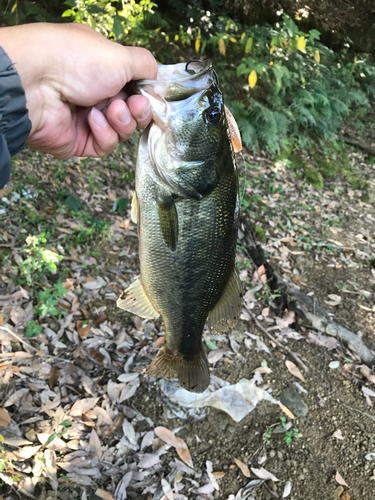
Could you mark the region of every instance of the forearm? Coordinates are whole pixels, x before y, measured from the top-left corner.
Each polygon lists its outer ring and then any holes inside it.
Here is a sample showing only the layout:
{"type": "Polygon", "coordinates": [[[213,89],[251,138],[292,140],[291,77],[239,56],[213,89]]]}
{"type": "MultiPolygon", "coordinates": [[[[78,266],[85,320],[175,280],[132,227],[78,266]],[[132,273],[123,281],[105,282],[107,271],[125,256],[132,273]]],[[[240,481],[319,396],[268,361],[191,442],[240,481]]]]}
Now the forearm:
{"type": "Polygon", "coordinates": [[[8,182],[10,174],[11,164],[11,157],[20,151],[24,146],[26,140],[31,130],[31,123],[28,117],[28,112],[26,106],[26,100],[20,77],[14,67],[10,58],[1,46],[0,40],[0,190],[8,182]]]}

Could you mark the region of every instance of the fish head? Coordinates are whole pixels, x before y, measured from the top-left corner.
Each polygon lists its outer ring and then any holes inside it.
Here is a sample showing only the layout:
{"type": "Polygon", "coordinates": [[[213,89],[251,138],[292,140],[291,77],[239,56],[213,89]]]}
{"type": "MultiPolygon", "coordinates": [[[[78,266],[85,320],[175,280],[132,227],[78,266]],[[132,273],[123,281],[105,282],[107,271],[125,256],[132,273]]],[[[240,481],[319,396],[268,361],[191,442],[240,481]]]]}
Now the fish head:
{"type": "Polygon", "coordinates": [[[194,61],[173,65],[159,65],[158,80],[144,80],[137,83],[138,91],[149,98],[153,114],[153,121],[148,131],[148,147],[154,170],[158,177],[174,192],[181,196],[199,199],[209,194],[216,185],[223,167],[223,152],[231,154],[230,136],[222,93],[219,88],[217,76],[210,61],[194,61]]]}

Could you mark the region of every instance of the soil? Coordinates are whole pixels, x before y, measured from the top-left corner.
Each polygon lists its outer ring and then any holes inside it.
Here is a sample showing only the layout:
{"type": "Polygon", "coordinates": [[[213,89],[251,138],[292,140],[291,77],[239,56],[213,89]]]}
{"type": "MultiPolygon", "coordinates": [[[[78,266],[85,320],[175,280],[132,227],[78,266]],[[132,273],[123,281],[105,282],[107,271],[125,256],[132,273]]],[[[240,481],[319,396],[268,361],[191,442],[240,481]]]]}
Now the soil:
{"type": "MultiPolygon", "coordinates": [[[[266,338],[252,321],[242,320],[230,334],[240,346],[239,355],[235,351],[211,365],[211,373],[231,384],[253,378],[255,369],[266,364],[273,372],[263,375],[263,383],[277,400],[285,388],[299,384],[299,391],[308,408],[307,416],[293,419],[293,428],[303,435],[287,445],[280,418],[283,414],[277,405],[263,401],[238,424],[225,413],[214,408],[202,419],[167,418],[168,404],[158,382],[140,375],[140,385],[124,410],[136,409],[156,425],[173,429],[181,427],[178,435],[184,439],[190,451],[195,471],[205,473],[207,460],[212,462],[214,471],[225,473],[218,481],[220,489],[210,494],[181,491],[190,499],[242,499],[269,500],[282,497],[286,481],[291,483],[290,500],[375,500],[375,461],[366,460],[366,454],[375,453],[375,414],[372,397],[365,399],[362,387],[375,388],[360,372],[361,360],[343,344],[330,345],[325,337],[317,340],[318,333],[291,324],[298,333],[297,340],[277,330],[271,332],[308,366],[308,373],[301,371],[307,381],[300,381],[288,371],[285,362],[291,358],[266,338]],[[268,480],[247,491],[245,486],[258,477],[253,472],[247,478],[234,463],[235,457],[252,469],[264,468],[275,475],[279,482],[268,480]],[[258,335],[269,349],[270,353],[245,343],[244,331],[258,335]],[[330,367],[331,361],[340,361],[337,368],[330,367]]],[[[367,346],[375,350],[374,322],[375,318],[375,275],[372,268],[375,249],[375,210],[373,206],[374,182],[370,181],[370,201],[364,202],[360,191],[354,191],[342,180],[328,182],[323,192],[306,185],[290,171],[284,169],[276,175],[275,165],[263,157],[255,158],[245,154],[245,160],[252,165],[251,177],[262,176],[262,182],[244,183],[243,196],[259,192],[269,212],[247,209],[252,223],[260,225],[265,235],[263,245],[269,252],[269,261],[285,279],[291,280],[323,305],[334,320],[362,337],[367,346]],[[270,183],[283,187],[282,201],[269,188],[270,183]],[[336,305],[330,305],[330,294],[340,295],[341,301],[336,305]],[[306,249],[297,239],[308,232],[312,240],[305,239],[306,249]],[[286,208],[289,212],[272,211],[274,206],[286,208]],[[311,225],[311,234],[303,224],[311,225]]],[[[98,266],[89,269],[90,276],[106,276],[118,283],[112,287],[117,295],[130,276],[135,276],[138,268],[136,236],[123,233],[100,244],[92,243],[101,253],[95,257],[98,266]]],[[[92,308],[106,305],[107,324],[113,326],[119,321],[137,344],[136,349],[145,348],[146,358],[141,356],[135,370],[141,371],[156,352],[152,345],[163,332],[163,323],[156,321],[145,334],[143,328],[137,328],[138,321],[116,309],[114,300],[103,296],[90,302],[92,308]]],[[[100,358],[77,351],[78,342],[68,335],[66,351],[54,350],[56,356],[65,356],[103,388],[122,371],[122,362],[129,358],[116,358],[109,349],[113,364],[101,366],[100,358]]],[[[276,325],[271,299],[260,293],[249,306],[265,328],[276,325]]],[[[239,246],[238,258],[245,289],[252,289],[260,283],[257,271],[239,246]]],[[[102,183],[102,192],[115,191],[130,199],[133,184],[119,185],[116,178],[101,174],[96,163],[94,172],[102,183]]],[[[157,472],[158,482],[170,471],[170,462],[176,458],[176,451],[171,447],[160,459],[161,468],[157,472]]],[[[61,480],[56,498],[81,498],[82,487],[64,487],[61,480]]],[[[113,494],[120,477],[103,476],[96,484],[113,494]]],[[[159,500],[163,495],[145,493],[130,486],[127,491],[130,498],[159,500]]],[[[109,211],[111,203],[103,201],[98,215],[112,222],[123,220],[109,211]]],[[[362,163],[366,177],[374,179],[374,169],[358,153],[352,152],[353,161],[362,163]]],[[[84,397],[90,396],[79,382],[65,386],[66,398],[78,391],[84,397]]],[[[38,176],[44,176],[52,166],[56,170],[57,161],[44,156],[38,176]]],[[[17,490],[17,484],[3,492],[4,498],[29,498],[17,490]]],[[[42,488],[37,485],[33,499],[52,494],[45,482],[42,488]]],[[[23,178],[30,157],[21,158],[16,178],[23,178]]],[[[60,182],[73,191],[77,166],[71,164],[71,180],[60,182]]],[[[32,414],[11,412],[13,422],[20,424],[32,414]]],[[[0,294],[5,295],[17,288],[8,280],[4,280],[0,294]]],[[[229,335],[222,340],[210,339],[218,346],[230,350],[229,335]]],[[[13,388],[2,385],[0,403],[8,397],[13,388]]],[[[42,201],[43,212],[53,202],[53,193],[42,201]]],[[[67,263],[70,276],[78,276],[73,260],[67,263]]],[[[144,432],[150,428],[141,421],[136,424],[136,432],[144,432]]],[[[89,174],[82,173],[82,189],[76,196],[82,196],[89,174]]],[[[96,487],[85,488],[89,499],[100,498],[94,494],[96,487]]],[[[120,438],[115,432],[110,444],[114,447],[120,438]]],[[[114,156],[111,161],[120,163],[124,158],[114,156]]],[[[8,234],[19,234],[8,225],[8,234]]],[[[10,277],[9,265],[2,276],[10,277]]],[[[38,338],[30,340],[39,349],[38,338]]],[[[131,449],[123,460],[132,457],[131,449]]],[[[201,487],[206,482],[196,479],[201,487]]],[[[23,347],[13,345],[13,351],[23,347]]],[[[144,451],[153,452],[151,446],[144,451]]],[[[85,304],[84,293],[80,299],[85,304]]]]}

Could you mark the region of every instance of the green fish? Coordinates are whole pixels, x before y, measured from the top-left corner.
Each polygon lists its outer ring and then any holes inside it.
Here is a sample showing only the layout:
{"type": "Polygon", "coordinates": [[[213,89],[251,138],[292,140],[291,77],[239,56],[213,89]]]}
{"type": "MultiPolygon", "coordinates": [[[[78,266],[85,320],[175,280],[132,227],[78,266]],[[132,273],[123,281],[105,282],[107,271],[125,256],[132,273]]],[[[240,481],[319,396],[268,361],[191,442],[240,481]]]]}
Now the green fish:
{"type": "Polygon", "coordinates": [[[120,308],[145,318],[156,318],[162,316],[165,326],[165,343],[145,372],[151,377],[178,378],[181,386],[191,392],[203,392],[209,384],[210,378],[208,363],[202,346],[202,336],[206,319],[212,333],[222,333],[235,325],[240,315],[242,300],[242,289],[235,261],[239,207],[238,178],[234,153],[242,148],[240,135],[233,117],[225,106],[211,62],[193,61],[174,65],[159,65],[158,80],[142,80],[137,83],[138,91],[150,99],[154,119],[144,132],[140,141],[136,170],[136,189],[132,204],[132,219],[138,224],[140,275],[122,294],[117,303],[120,308]]]}

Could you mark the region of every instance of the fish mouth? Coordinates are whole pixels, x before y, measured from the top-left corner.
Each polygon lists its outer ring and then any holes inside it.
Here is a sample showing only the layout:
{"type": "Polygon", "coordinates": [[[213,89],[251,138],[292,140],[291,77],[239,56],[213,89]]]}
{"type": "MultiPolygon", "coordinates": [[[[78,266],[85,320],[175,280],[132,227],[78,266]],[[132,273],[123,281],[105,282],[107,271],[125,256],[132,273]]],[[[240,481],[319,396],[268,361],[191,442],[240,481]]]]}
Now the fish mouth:
{"type": "Polygon", "coordinates": [[[180,63],[172,65],[158,65],[158,75],[156,80],[147,79],[136,81],[134,87],[136,92],[145,96],[149,99],[153,115],[153,121],[165,132],[168,127],[168,119],[167,115],[169,102],[182,101],[197,93],[209,89],[214,82],[217,82],[217,77],[212,67],[212,62],[209,60],[204,61],[198,60],[192,60],[185,63],[180,63]]]}

